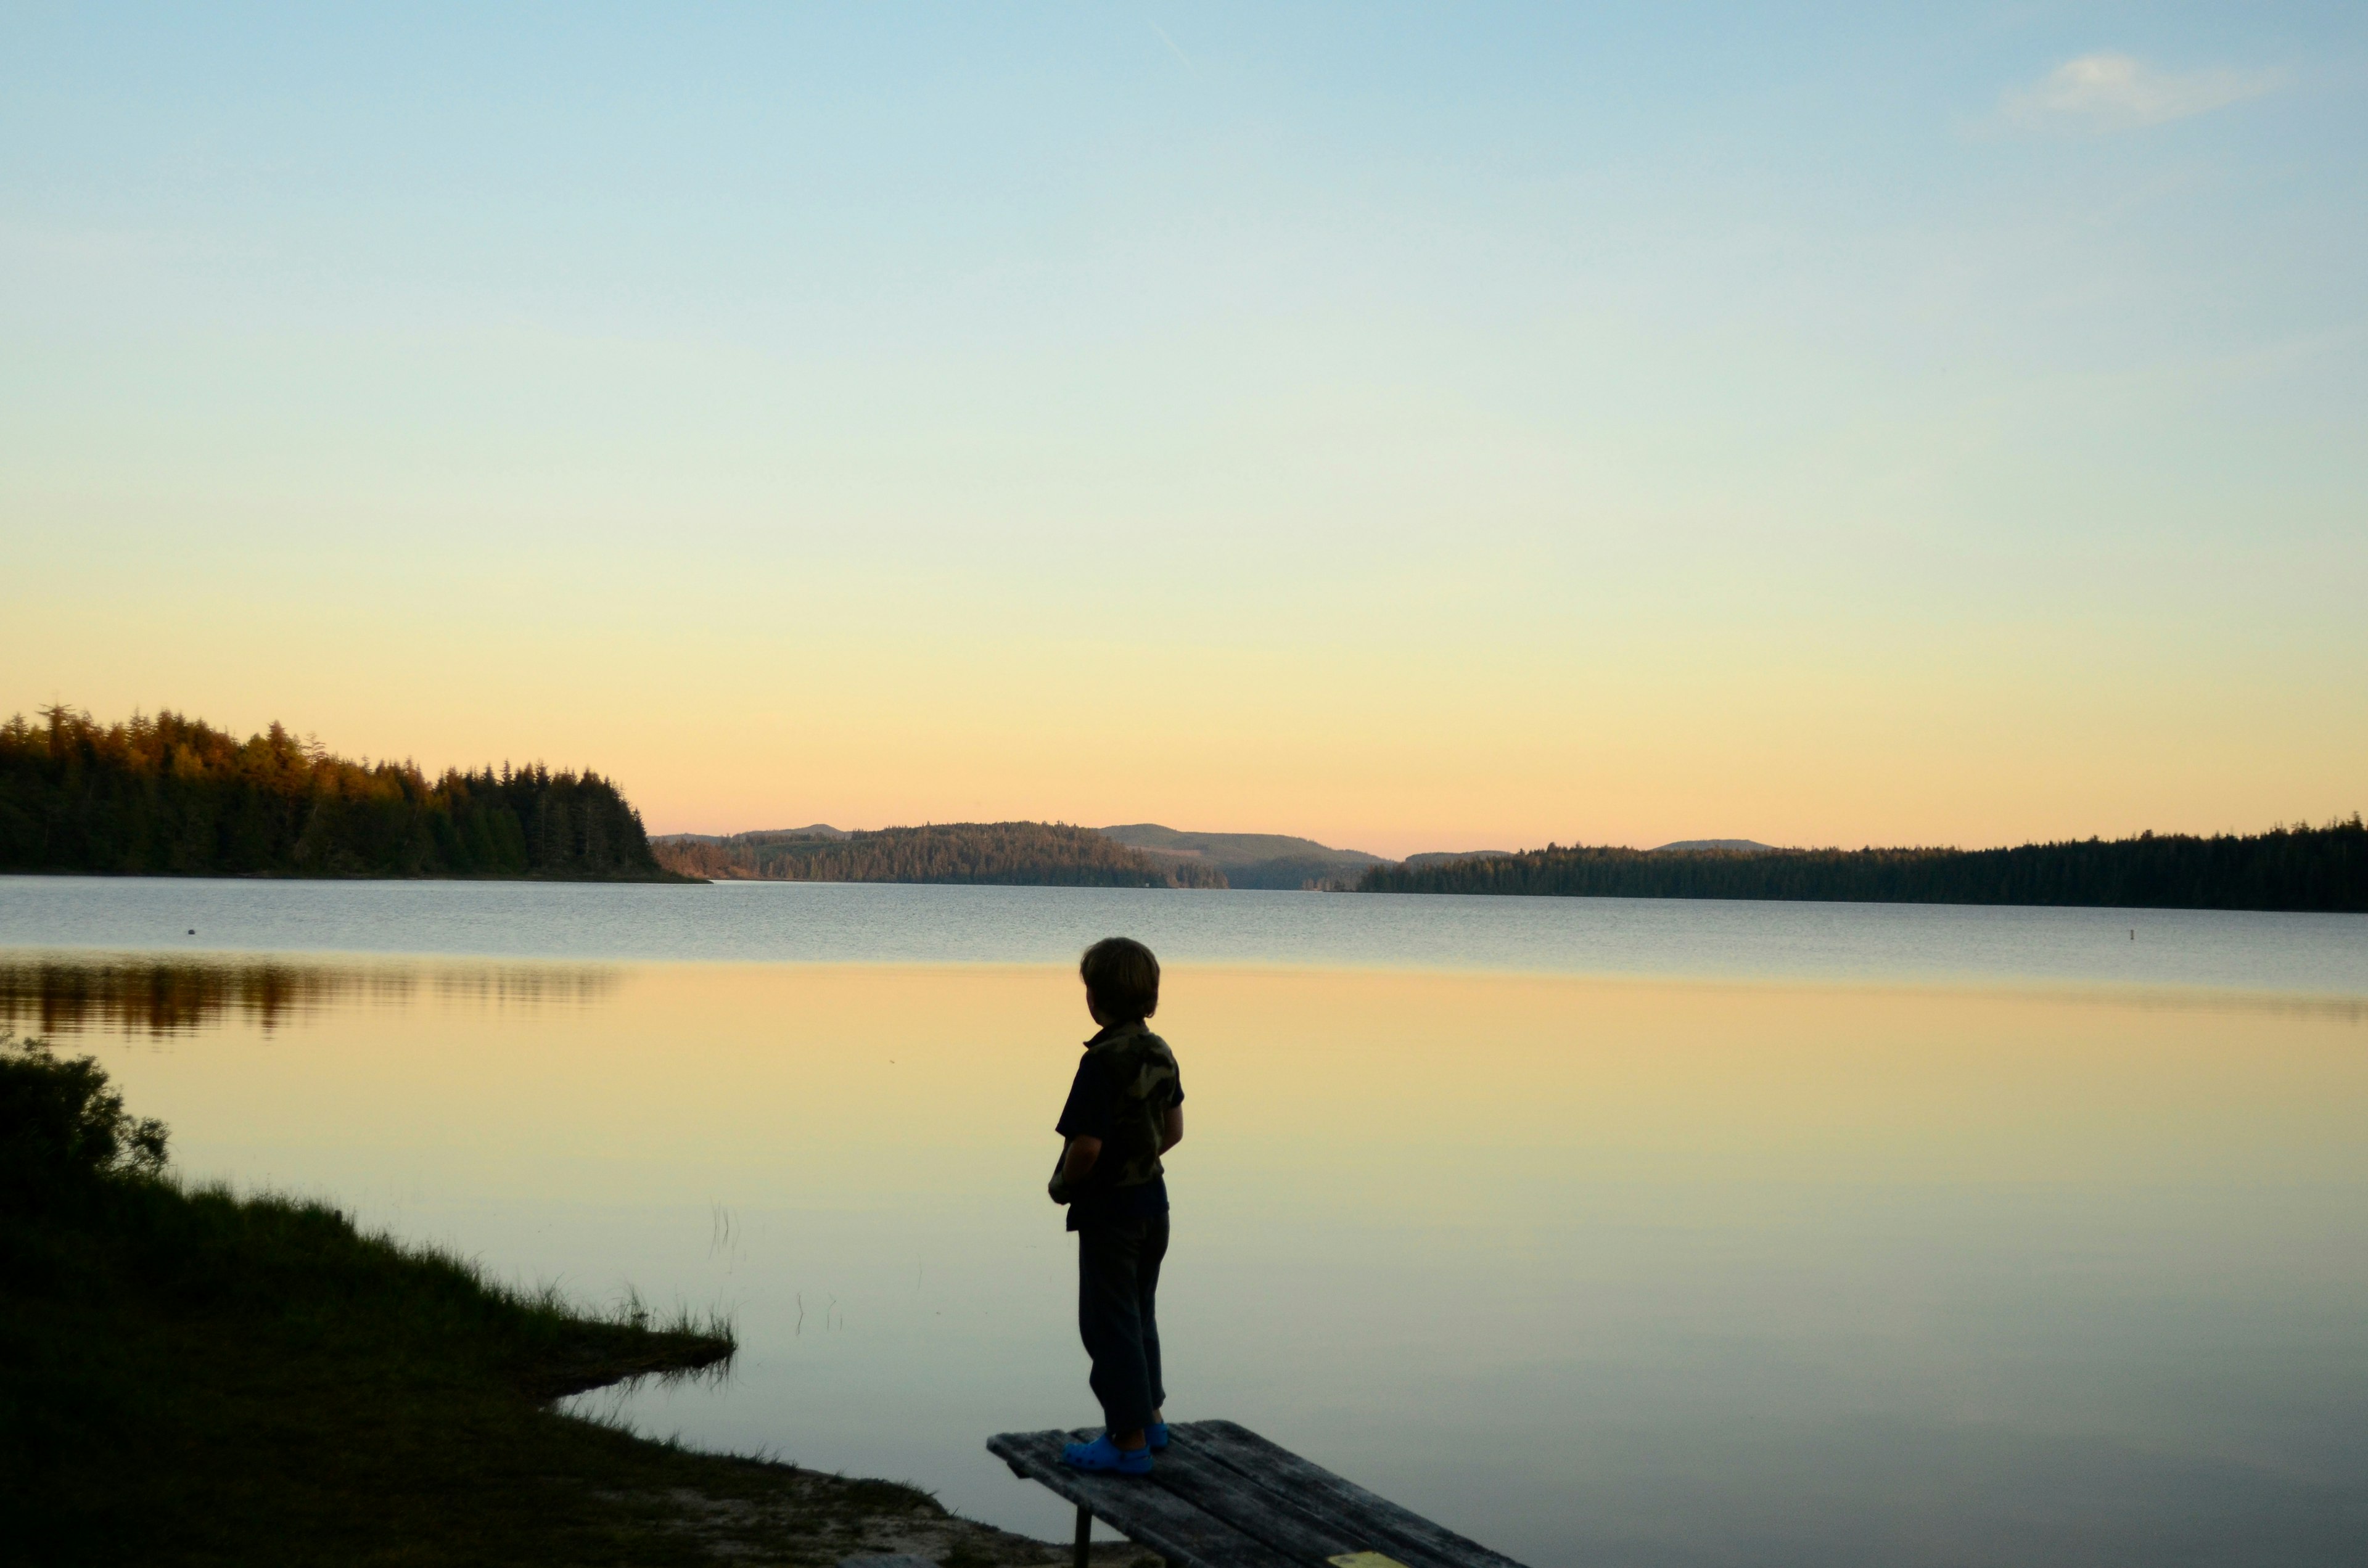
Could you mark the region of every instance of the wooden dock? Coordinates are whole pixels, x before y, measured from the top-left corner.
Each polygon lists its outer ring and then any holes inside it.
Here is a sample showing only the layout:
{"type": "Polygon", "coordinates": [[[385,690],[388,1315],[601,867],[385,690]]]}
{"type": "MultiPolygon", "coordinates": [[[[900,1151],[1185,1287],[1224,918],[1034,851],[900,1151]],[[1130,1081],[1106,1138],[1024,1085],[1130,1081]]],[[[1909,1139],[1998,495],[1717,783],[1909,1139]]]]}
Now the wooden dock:
{"type": "Polygon", "coordinates": [[[1090,1523],[1098,1517],[1133,1542],[1158,1553],[1173,1568],[1517,1568],[1520,1565],[1297,1456],[1233,1422],[1172,1423],[1169,1447],[1157,1455],[1150,1475],[1136,1477],[1079,1471],[1061,1462],[1064,1445],[1097,1437],[1096,1430],[1004,1433],[985,1444],[1019,1476],[1041,1483],[1077,1506],[1076,1565],[1085,1568],[1090,1523]]]}

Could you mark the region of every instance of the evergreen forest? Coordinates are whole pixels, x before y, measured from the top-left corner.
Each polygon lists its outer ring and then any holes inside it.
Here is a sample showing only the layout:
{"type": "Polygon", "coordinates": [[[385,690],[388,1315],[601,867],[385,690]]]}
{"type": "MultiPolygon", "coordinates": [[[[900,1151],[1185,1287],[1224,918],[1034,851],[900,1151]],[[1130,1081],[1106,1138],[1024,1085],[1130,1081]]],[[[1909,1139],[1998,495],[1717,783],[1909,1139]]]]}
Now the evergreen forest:
{"type": "Polygon", "coordinates": [[[157,875],[339,877],[465,877],[595,880],[674,880],[655,859],[640,817],[611,782],[589,772],[552,772],[542,766],[446,773],[432,781],[412,763],[357,763],[295,738],[279,724],[245,740],[170,711],[102,727],[85,712],[51,706],[33,723],[17,715],[0,728],[0,870],[157,875]]]}
{"type": "Polygon", "coordinates": [[[661,863],[673,872],[712,879],[1003,884],[1007,885],[1225,887],[1223,871],[1177,857],[1156,857],[1086,828],[1032,822],[899,826],[826,838],[809,833],[757,832],[708,840],[666,837],[655,846],[661,863]]]}
{"type": "Polygon", "coordinates": [[[1619,847],[1563,846],[1426,866],[1375,867],[1357,883],[1360,892],[2353,912],[2368,912],[2368,826],[2357,816],[2320,827],[2283,826],[2253,835],[2142,835],[2126,839],[2070,841],[1970,851],[1949,848],[1645,851],[1619,847]]]}

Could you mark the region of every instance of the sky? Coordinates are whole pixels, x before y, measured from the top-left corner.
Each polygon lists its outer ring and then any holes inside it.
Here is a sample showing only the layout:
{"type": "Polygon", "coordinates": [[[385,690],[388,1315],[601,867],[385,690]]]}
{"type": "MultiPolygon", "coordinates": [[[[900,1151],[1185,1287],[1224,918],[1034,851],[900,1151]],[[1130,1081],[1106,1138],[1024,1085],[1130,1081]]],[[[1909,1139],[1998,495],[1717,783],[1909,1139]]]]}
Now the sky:
{"type": "Polygon", "coordinates": [[[0,714],[63,702],[109,719],[171,708],[244,733],[277,720],[344,753],[445,766],[534,759],[614,776],[655,832],[1015,818],[1292,833],[1377,852],[1739,836],[1782,844],[1967,844],[2322,821],[2368,804],[2368,12],[2355,6],[860,6],[0,8],[0,714]]]}

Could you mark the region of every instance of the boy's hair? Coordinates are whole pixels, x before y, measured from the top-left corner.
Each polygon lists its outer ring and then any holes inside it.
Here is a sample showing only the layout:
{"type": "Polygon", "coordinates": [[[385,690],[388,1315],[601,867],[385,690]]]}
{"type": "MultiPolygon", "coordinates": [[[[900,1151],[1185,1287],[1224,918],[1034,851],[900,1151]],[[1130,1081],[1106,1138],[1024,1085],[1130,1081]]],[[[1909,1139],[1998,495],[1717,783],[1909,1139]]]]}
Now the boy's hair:
{"type": "Polygon", "coordinates": [[[1099,940],[1085,950],[1078,969],[1091,1001],[1109,1017],[1121,1021],[1144,1019],[1157,1011],[1160,972],[1156,959],[1146,946],[1129,937],[1112,937],[1099,940]]]}

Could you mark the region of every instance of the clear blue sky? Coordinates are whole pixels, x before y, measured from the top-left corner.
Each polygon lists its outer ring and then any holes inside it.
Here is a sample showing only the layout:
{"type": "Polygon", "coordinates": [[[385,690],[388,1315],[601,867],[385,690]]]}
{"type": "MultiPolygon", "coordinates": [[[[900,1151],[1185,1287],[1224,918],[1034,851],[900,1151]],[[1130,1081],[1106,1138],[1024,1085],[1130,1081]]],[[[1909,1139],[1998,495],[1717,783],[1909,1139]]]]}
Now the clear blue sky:
{"type": "Polygon", "coordinates": [[[1780,842],[1964,841],[2155,828],[2248,827],[2368,805],[2368,11],[2357,6],[1622,7],[10,7],[0,15],[0,507],[12,592],[0,710],[63,699],[108,715],[168,704],[244,727],[280,718],[346,750],[447,763],[536,755],[614,771],[658,828],[1024,816],[1302,832],[1378,849],[1739,834],[1780,842]]]}

